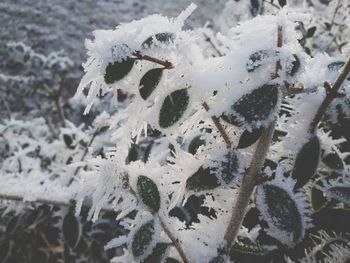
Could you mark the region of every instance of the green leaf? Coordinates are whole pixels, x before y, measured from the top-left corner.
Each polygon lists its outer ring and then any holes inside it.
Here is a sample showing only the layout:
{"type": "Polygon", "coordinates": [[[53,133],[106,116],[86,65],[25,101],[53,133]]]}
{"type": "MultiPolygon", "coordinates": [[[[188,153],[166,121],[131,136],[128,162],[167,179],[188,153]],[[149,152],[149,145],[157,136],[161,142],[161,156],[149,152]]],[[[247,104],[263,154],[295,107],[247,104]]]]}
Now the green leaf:
{"type": "Polygon", "coordinates": [[[197,151],[200,146],[205,145],[206,141],[200,138],[203,136],[199,135],[195,137],[191,140],[191,141],[188,147],[188,152],[192,154],[193,155],[195,155],[197,151]]]}
{"type": "Polygon", "coordinates": [[[230,252],[230,254],[233,253],[237,252],[239,253],[255,255],[262,256],[267,255],[270,251],[263,248],[259,245],[251,241],[249,238],[241,236],[238,236],[235,243],[234,243],[230,252]]]}
{"type": "Polygon", "coordinates": [[[137,191],[143,203],[148,207],[155,213],[159,211],[160,205],[160,194],[157,185],[149,178],[145,176],[142,175],[138,177],[137,182],[137,191]]]}
{"type": "Polygon", "coordinates": [[[314,212],[317,212],[324,208],[328,202],[327,198],[324,196],[322,191],[317,188],[317,185],[321,185],[321,180],[317,180],[319,181],[315,182],[315,186],[311,188],[311,205],[314,212]]]}
{"type": "Polygon", "coordinates": [[[156,69],[152,69],[145,73],[145,75],[141,78],[139,86],[140,86],[139,92],[140,92],[141,97],[145,100],[149,97],[158,85],[160,82],[163,72],[163,68],[154,68],[156,69]]]}
{"type": "Polygon", "coordinates": [[[257,128],[259,129],[253,129],[252,131],[246,130],[244,131],[240,137],[239,143],[238,144],[237,149],[243,149],[248,147],[254,144],[260,137],[262,133],[262,128],[257,128]]]}
{"type": "Polygon", "coordinates": [[[206,168],[200,167],[192,176],[187,179],[186,184],[186,189],[188,190],[199,191],[210,190],[214,189],[220,185],[218,178],[211,172],[210,168],[206,168]]]}
{"type": "Polygon", "coordinates": [[[67,134],[63,134],[63,139],[67,147],[71,149],[74,149],[75,147],[73,144],[73,140],[71,136],[67,134]]]}
{"type": "Polygon", "coordinates": [[[161,128],[167,128],[173,125],[180,120],[187,108],[189,101],[189,96],[187,90],[188,89],[181,89],[173,92],[165,98],[165,99],[161,107],[159,117],[159,124],[161,128]]]}
{"type": "Polygon", "coordinates": [[[346,186],[333,186],[327,189],[326,194],[329,197],[339,202],[341,202],[347,205],[350,205],[350,186],[348,185],[346,186]]]}
{"type": "Polygon", "coordinates": [[[223,120],[231,124],[238,126],[242,126],[248,128],[258,128],[262,126],[264,122],[270,119],[272,115],[276,112],[278,104],[280,93],[278,86],[275,84],[266,84],[262,86],[243,96],[231,106],[231,112],[224,112],[222,115],[223,120]]]}
{"type": "Polygon", "coordinates": [[[145,263],[161,263],[161,262],[168,247],[169,246],[165,243],[157,243],[155,247],[153,249],[152,253],[148,256],[141,262],[145,263]]]}
{"type": "Polygon", "coordinates": [[[127,60],[123,60],[119,62],[109,63],[106,68],[105,72],[104,79],[107,84],[112,84],[120,80],[126,76],[131,70],[136,59],[129,57],[125,59],[127,60]]]}
{"type": "Polygon", "coordinates": [[[250,0],[251,6],[250,11],[252,16],[254,17],[258,15],[262,7],[261,8],[261,4],[259,0],[250,0]]]}
{"type": "Polygon", "coordinates": [[[307,30],[306,37],[309,38],[313,37],[316,31],[316,26],[314,26],[312,27],[307,30]]]}
{"type": "Polygon", "coordinates": [[[155,41],[155,40],[161,43],[162,44],[169,44],[174,41],[175,37],[176,36],[172,33],[166,32],[162,33],[158,33],[148,38],[142,43],[142,47],[144,48],[148,48],[153,46],[157,46],[157,44],[155,41]]]}
{"type": "Polygon", "coordinates": [[[62,229],[62,233],[65,241],[70,248],[74,249],[78,244],[80,240],[81,234],[81,225],[79,220],[78,219],[72,212],[68,212],[64,218],[63,220],[62,229]]]}
{"type": "Polygon", "coordinates": [[[277,55],[278,55],[278,51],[270,50],[259,50],[254,53],[250,55],[247,63],[246,66],[248,72],[252,72],[254,71],[264,64],[265,64],[268,59],[277,55]]]}
{"type": "Polygon", "coordinates": [[[287,4],[287,0],[278,0],[280,6],[282,7],[286,5],[287,4]]]}
{"type": "Polygon", "coordinates": [[[320,142],[317,136],[312,136],[302,147],[297,155],[292,172],[292,178],[297,181],[294,187],[294,191],[305,185],[311,178],[315,173],[317,169],[319,164],[321,148],[320,146],[320,142]]]}
{"type": "Polygon", "coordinates": [[[299,210],[295,200],[290,195],[286,190],[275,185],[269,184],[260,185],[257,190],[256,201],[257,207],[260,211],[263,218],[268,224],[273,236],[289,246],[299,241],[302,237],[304,228],[302,218],[303,216],[299,210]]]}
{"type": "Polygon", "coordinates": [[[130,162],[134,162],[138,160],[139,160],[138,146],[135,144],[131,144],[128,155],[126,159],[126,164],[129,164],[130,162]]]}
{"type": "Polygon", "coordinates": [[[142,256],[147,249],[148,249],[152,242],[155,232],[154,221],[152,220],[148,222],[140,226],[140,227],[135,233],[132,239],[131,248],[133,256],[137,258],[138,257],[142,256]]]}
{"type": "Polygon", "coordinates": [[[167,257],[165,261],[165,263],[180,263],[178,260],[171,257],[167,257]]]}
{"type": "Polygon", "coordinates": [[[237,175],[238,172],[240,167],[239,165],[239,161],[236,150],[230,150],[225,156],[224,161],[221,162],[220,165],[221,170],[220,177],[226,185],[229,185],[237,175]]]}
{"type": "Polygon", "coordinates": [[[343,61],[336,61],[331,63],[327,66],[328,68],[328,70],[333,71],[337,71],[341,69],[345,64],[345,62],[343,61]]]}
{"type": "Polygon", "coordinates": [[[322,161],[325,165],[333,170],[340,171],[344,170],[344,165],[343,161],[340,157],[336,152],[332,153],[331,153],[323,157],[322,161]]]}
{"type": "Polygon", "coordinates": [[[287,71],[287,74],[292,77],[299,71],[301,65],[300,60],[296,54],[293,54],[294,59],[292,63],[291,63],[292,65],[289,71],[287,71]]]}

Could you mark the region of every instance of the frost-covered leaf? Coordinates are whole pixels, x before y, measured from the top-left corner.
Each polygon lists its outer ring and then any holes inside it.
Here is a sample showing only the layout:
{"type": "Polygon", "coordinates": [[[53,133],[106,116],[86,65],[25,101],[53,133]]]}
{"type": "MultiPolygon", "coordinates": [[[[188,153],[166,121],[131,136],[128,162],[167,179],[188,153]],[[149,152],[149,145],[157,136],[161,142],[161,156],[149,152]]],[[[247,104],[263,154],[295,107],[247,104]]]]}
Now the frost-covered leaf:
{"type": "Polygon", "coordinates": [[[251,15],[255,17],[256,16],[259,14],[260,14],[262,8],[262,4],[260,0],[250,0],[251,7],[250,9],[251,15]]]}
{"type": "Polygon", "coordinates": [[[138,149],[136,144],[131,144],[128,155],[126,161],[127,164],[131,163],[129,162],[134,162],[138,160],[139,160],[139,156],[138,149]]]}
{"type": "Polygon", "coordinates": [[[246,67],[248,72],[252,72],[254,71],[261,66],[266,63],[267,60],[277,55],[278,53],[277,51],[271,50],[259,50],[249,56],[248,63],[247,61],[246,67]]]}
{"type": "Polygon", "coordinates": [[[187,108],[189,101],[189,96],[187,90],[188,89],[181,89],[173,92],[165,98],[165,99],[161,107],[159,117],[159,124],[161,128],[167,128],[173,125],[180,120],[187,108]]]}
{"type": "Polygon", "coordinates": [[[342,68],[345,64],[345,62],[343,61],[336,61],[331,63],[327,66],[328,68],[328,70],[333,71],[337,71],[342,68]]]}
{"type": "Polygon", "coordinates": [[[119,62],[109,63],[106,68],[105,71],[104,79],[107,84],[112,84],[124,78],[131,70],[136,59],[129,57],[119,62]]]}
{"type": "Polygon", "coordinates": [[[280,92],[278,86],[274,84],[266,84],[262,86],[255,89],[251,92],[243,96],[231,106],[231,110],[226,112],[222,114],[222,118],[227,122],[234,125],[241,126],[249,128],[258,128],[265,124],[266,121],[270,120],[277,110],[278,105],[279,101],[280,92]]]}
{"type": "Polygon", "coordinates": [[[245,254],[259,255],[262,256],[268,254],[270,251],[257,244],[253,242],[248,238],[243,236],[238,236],[235,243],[234,243],[230,252],[231,253],[237,252],[245,254]]]}
{"type": "Polygon", "coordinates": [[[238,157],[237,152],[234,150],[230,150],[225,156],[223,161],[222,162],[221,161],[219,166],[220,174],[219,172],[220,177],[219,178],[225,183],[223,184],[229,185],[237,176],[240,169],[240,161],[238,157]]]}
{"type": "Polygon", "coordinates": [[[62,229],[62,233],[65,241],[69,247],[73,249],[76,247],[80,240],[81,234],[81,225],[79,220],[72,212],[68,212],[65,216],[63,220],[62,229]]]}
{"type": "Polygon", "coordinates": [[[186,184],[186,189],[188,190],[199,191],[210,190],[214,189],[220,185],[220,183],[217,177],[211,172],[210,168],[206,168],[200,167],[192,176],[187,179],[186,184]]]}
{"type": "Polygon", "coordinates": [[[256,204],[261,213],[263,218],[268,224],[272,235],[287,245],[292,246],[301,239],[304,233],[303,213],[299,209],[295,198],[287,191],[279,186],[271,184],[263,184],[258,187],[256,197],[256,204]]]}
{"type": "Polygon", "coordinates": [[[293,54],[293,56],[294,60],[292,61],[290,69],[287,72],[287,74],[292,77],[296,75],[295,74],[299,71],[301,65],[300,60],[296,54],[293,54]]]}
{"type": "Polygon", "coordinates": [[[155,213],[159,211],[160,205],[160,194],[157,185],[149,178],[145,176],[142,175],[138,177],[137,182],[137,192],[139,195],[143,203],[148,207],[155,213]]]}
{"type": "Polygon", "coordinates": [[[320,158],[321,147],[320,146],[320,142],[317,136],[312,136],[302,147],[298,153],[295,161],[292,173],[292,178],[297,180],[294,188],[295,190],[305,185],[315,173],[318,167],[319,162],[320,158]]]}
{"type": "Polygon", "coordinates": [[[137,258],[142,256],[145,252],[150,246],[154,237],[155,231],[154,221],[152,220],[148,222],[140,226],[141,227],[137,230],[132,238],[131,248],[133,256],[137,258]]]}
{"type": "Polygon", "coordinates": [[[63,134],[63,139],[67,147],[71,149],[74,149],[75,147],[73,144],[73,140],[71,136],[67,134],[63,134]]]}
{"type": "Polygon", "coordinates": [[[278,0],[279,5],[282,7],[286,5],[287,4],[287,0],[278,0]]]}
{"type": "Polygon", "coordinates": [[[171,257],[167,257],[165,260],[165,263],[181,263],[176,259],[171,257]]]}
{"type": "Polygon", "coordinates": [[[145,75],[141,78],[139,86],[140,87],[139,91],[142,98],[145,100],[149,97],[158,85],[161,79],[163,72],[164,69],[162,68],[154,68],[156,69],[152,69],[145,73],[145,75]]]}
{"type": "Polygon", "coordinates": [[[340,157],[336,152],[328,154],[322,158],[322,162],[331,169],[340,171],[344,169],[344,165],[343,161],[340,157]]]}
{"type": "Polygon", "coordinates": [[[240,137],[239,142],[237,148],[240,149],[246,148],[250,146],[256,142],[260,137],[262,133],[262,128],[256,128],[258,129],[254,129],[251,131],[247,130],[247,129],[244,131],[240,137]]]}
{"type": "Polygon", "coordinates": [[[321,191],[317,185],[320,185],[321,181],[319,179],[315,184],[315,186],[311,188],[311,205],[314,212],[317,212],[324,208],[328,202],[326,197],[324,196],[323,191],[321,191]]]}
{"type": "Polygon", "coordinates": [[[326,192],[326,196],[339,202],[343,202],[345,204],[350,205],[350,185],[337,185],[335,186],[329,187],[326,192]]]}
{"type": "Polygon", "coordinates": [[[313,37],[316,31],[316,26],[312,26],[314,27],[309,28],[307,31],[306,35],[308,38],[313,37]]]}
{"type": "Polygon", "coordinates": [[[155,247],[153,249],[152,253],[148,256],[141,262],[145,263],[161,263],[165,253],[168,247],[169,246],[165,243],[157,243],[155,247]]]}
{"type": "Polygon", "coordinates": [[[199,136],[194,137],[189,144],[188,148],[188,152],[194,155],[195,155],[197,151],[200,146],[205,145],[205,140],[203,140],[201,135],[197,135],[199,136]]]}
{"type": "Polygon", "coordinates": [[[162,33],[158,33],[148,38],[142,43],[142,47],[144,48],[148,48],[153,46],[157,46],[157,42],[161,43],[162,44],[168,44],[174,41],[175,37],[174,33],[164,32],[162,33]]]}

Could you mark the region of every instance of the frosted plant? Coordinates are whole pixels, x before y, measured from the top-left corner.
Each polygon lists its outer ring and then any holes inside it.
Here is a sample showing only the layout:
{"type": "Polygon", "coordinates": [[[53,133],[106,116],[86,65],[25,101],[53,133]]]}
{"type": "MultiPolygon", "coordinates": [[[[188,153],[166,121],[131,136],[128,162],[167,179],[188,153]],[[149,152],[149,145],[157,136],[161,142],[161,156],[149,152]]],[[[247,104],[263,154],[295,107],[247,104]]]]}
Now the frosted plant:
{"type": "MultiPolygon", "coordinates": [[[[328,232],[330,228],[325,221],[328,211],[348,219],[349,191],[349,157],[348,137],[334,136],[335,126],[349,117],[350,61],[349,52],[339,48],[323,48],[327,38],[323,33],[316,36],[322,40],[313,39],[316,30],[308,27],[330,17],[324,7],[314,1],[306,1],[308,8],[301,8],[305,1],[266,1],[230,1],[216,27],[221,27],[222,32],[216,34],[208,24],[198,29],[184,30],[185,21],[196,8],[192,4],[175,18],[153,15],[139,20],[121,24],[112,30],[98,30],[94,32],[94,39],[86,41],[88,59],[84,66],[84,75],[73,99],[79,103],[86,93],[86,106],[84,114],[88,114],[100,98],[107,95],[115,109],[98,116],[91,129],[85,130],[65,122],[61,136],[68,149],[88,133],[91,143],[85,144],[85,148],[74,148],[75,163],[67,166],[67,199],[76,199],[76,216],[88,207],[87,219],[97,222],[105,210],[114,211],[117,224],[124,230],[104,245],[106,250],[119,249],[111,262],[240,262],[242,257],[270,262],[317,261],[316,252],[305,256],[304,251],[316,251],[318,244],[311,242],[310,233],[328,232]],[[127,94],[127,100],[117,101],[121,94],[127,94]],[[319,51],[329,50],[333,57],[319,51]],[[307,46],[314,41],[320,46],[307,46]]],[[[80,230],[77,218],[70,211],[63,221],[63,231],[68,245],[74,249],[77,244],[80,230]],[[67,220],[75,230],[72,239],[68,238],[67,220]]],[[[332,45],[341,38],[348,39],[349,35],[341,22],[340,14],[348,22],[348,16],[339,6],[347,6],[344,0],[335,5],[331,3],[328,8],[337,8],[331,28],[338,27],[332,45]]],[[[326,263],[333,256],[340,260],[347,259],[349,239],[344,235],[345,244],[332,244],[323,259],[326,263]]],[[[5,167],[11,167],[19,158],[6,156],[5,167]]],[[[17,155],[26,156],[27,152],[14,148],[17,155]]],[[[339,232],[348,232],[348,226],[339,226],[339,232]]],[[[33,201],[40,198],[30,195],[33,201]]],[[[3,127],[4,134],[9,125],[3,127]]]]}
{"type": "MultiPolygon", "coordinates": [[[[307,197],[311,190],[323,154],[339,153],[336,144],[318,124],[329,104],[344,103],[333,99],[341,95],[339,89],[346,93],[350,86],[346,79],[350,65],[323,55],[308,57],[299,41],[298,25],[310,23],[310,16],[285,7],[275,14],[260,16],[227,29],[227,34],[218,36],[222,44],[210,42],[220,57],[206,57],[197,38],[212,33],[206,29],[187,31],[182,29],[185,20],[195,8],[191,5],[175,19],[154,15],[119,26],[113,30],[94,31],[94,39],[86,42],[89,58],[84,65],[85,74],[78,88],[77,96],[88,86],[86,114],[98,95],[122,89],[129,93],[130,101],[124,109],[111,117],[112,140],[116,145],[105,158],[88,160],[89,169],[80,174],[86,189],[79,196],[81,205],[85,197],[93,196],[91,214],[95,220],[101,207],[110,203],[120,213],[118,219],[130,229],[129,234],[111,241],[106,247],[125,246],[124,254],[114,262],[149,262],[179,260],[186,262],[225,262],[236,238],[243,235],[241,225],[248,205],[259,210],[268,227],[255,226],[289,247],[293,247],[304,239],[305,234],[311,226],[311,204],[307,197]],[[212,215],[199,213],[196,224],[191,219],[186,204],[194,196],[204,198],[202,205],[214,211],[212,215]],[[255,202],[249,202],[257,184],[255,202]],[[263,167],[266,156],[272,165],[263,167]],[[136,216],[130,219],[127,214],[136,210],[136,216]],[[175,247],[167,246],[170,241],[175,247]]],[[[327,199],[333,198],[346,204],[348,186],[341,182],[341,194],[336,183],[325,186],[327,199]]],[[[258,234],[247,233],[252,246],[259,247],[258,234]]],[[[348,169],[343,164],[341,172],[348,169]]],[[[266,250],[276,249],[272,246],[266,250]]]]}

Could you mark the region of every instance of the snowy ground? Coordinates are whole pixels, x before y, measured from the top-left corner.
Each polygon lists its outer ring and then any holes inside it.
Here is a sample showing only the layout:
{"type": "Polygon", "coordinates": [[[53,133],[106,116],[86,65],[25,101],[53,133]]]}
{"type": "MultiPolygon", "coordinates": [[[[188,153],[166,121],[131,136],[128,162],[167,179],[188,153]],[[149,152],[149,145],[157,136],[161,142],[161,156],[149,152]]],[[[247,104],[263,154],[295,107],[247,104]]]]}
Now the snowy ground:
{"type": "Polygon", "coordinates": [[[165,15],[175,16],[188,5],[192,2],[196,3],[198,7],[186,25],[190,27],[196,24],[202,24],[221,13],[221,11],[227,0],[142,0],[62,0],[4,0],[0,2],[0,24],[2,28],[0,31],[0,46],[9,41],[21,41],[28,45],[32,46],[36,51],[46,53],[57,50],[63,49],[78,66],[84,61],[86,52],[84,46],[84,39],[91,37],[91,32],[96,29],[111,29],[119,23],[144,17],[145,15],[159,12],[165,15]]]}

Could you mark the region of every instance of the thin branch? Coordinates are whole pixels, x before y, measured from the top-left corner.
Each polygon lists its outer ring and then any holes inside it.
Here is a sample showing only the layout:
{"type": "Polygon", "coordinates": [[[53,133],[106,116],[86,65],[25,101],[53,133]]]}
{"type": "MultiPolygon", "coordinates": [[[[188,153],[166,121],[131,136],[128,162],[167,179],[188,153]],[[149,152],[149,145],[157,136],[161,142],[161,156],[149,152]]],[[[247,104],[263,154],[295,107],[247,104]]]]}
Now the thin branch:
{"type": "Polygon", "coordinates": [[[232,246],[235,240],[239,230],[241,226],[246,213],[247,208],[249,204],[251,195],[253,194],[255,189],[257,176],[260,174],[261,167],[263,166],[270,144],[275,128],[277,120],[271,122],[268,127],[264,129],[261,136],[252,159],[249,169],[242,182],[237,200],[226,232],[224,238],[227,243],[226,246],[227,253],[232,246]]]}
{"type": "Polygon", "coordinates": [[[329,30],[330,29],[333,27],[335,21],[336,15],[338,11],[341,6],[342,0],[338,0],[337,4],[334,11],[331,22],[329,30]]]}
{"type": "Polygon", "coordinates": [[[189,263],[190,261],[188,260],[186,255],[183,249],[182,248],[181,244],[178,239],[174,236],[173,235],[170,230],[166,224],[161,218],[162,217],[158,216],[159,219],[162,227],[165,232],[171,240],[173,243],[176,249],[181,257],[183,261],[183,263],[189,263]]]}
{"type": "MultiPolygon", "coordinates": [[[[220,133],[224,140],[227,145],[228,148],[230,148],[232,144],[224,128],[221,124],[219,118],[215,117],[217,116],[212,116],[211,118],[214,124],[220,133]]],[[[205,109],[208,112],[210,108],[206,102],[203,102],[202,105],[205,109]]]]}
{"type": "Polygon", "coordinates": [[[217,53],[221,58],[224,55],[219,49],[213,42],[212,40],[207,34],[203,33],[204,37],[205,37],[205,41],[207,41],[217,53]]]}
{"type": "Polygon", "coordinates": [[[325,83],[326,95],[326,96],[321,104],[318,109],[310,125],[309,130],[309,131],[312,135],[315,131],[319,122],[320,122],[328,107],[334,99],[340,96],[339,91],[343,83],[346,79],[350,72],[350,56],[342,71],[338,76],[333,86],[331,88],[329,83],[325,83]]]}
{"type": "Polygon", "coordinates": [[[164,66],[166,70],[167,69],[171,69],[174,68],[173,64],[167,60],[163,60],[146,55],[141,54],[139,51],[137,51],[132,54],[137,58],[137,59],[150,61],[164,66]]]}
{"type": "MultiPolygon", "coordinates": [[[[265,161],[266,157],[272,138],[276,125],[278,119],[274,119],[267,127],[263,129],[262,134],[259,140],[253,156],[252,157],[251,163],[247,173],[244,177],[239,191],[238,197],[233,209],[229,223],[229,224],[225,233],[224,240],[226,241],[225,250],[227,254],[234,243],[239,231],[246,213],[252,194],[254,193],[256,184],[259,180],[261,169],[265,161]]],[[[277,29],[277,46],[282,48],[283,41],[283,37],[282,26],[279,25],[277,29]]],[[[280,62],[277,60],[275,74],[273,78],[278,78],[278,72],[281,66],[280,62]]]]}

